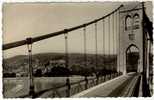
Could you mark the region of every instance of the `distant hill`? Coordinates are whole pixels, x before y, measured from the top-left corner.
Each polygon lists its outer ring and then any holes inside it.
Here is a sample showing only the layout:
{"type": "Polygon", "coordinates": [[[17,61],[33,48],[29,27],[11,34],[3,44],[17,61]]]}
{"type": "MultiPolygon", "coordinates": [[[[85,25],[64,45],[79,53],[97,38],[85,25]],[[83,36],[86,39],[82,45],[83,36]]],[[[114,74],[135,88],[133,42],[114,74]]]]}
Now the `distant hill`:
{"type": "MultiPolygon", "coordinates": [[[[28,56],[26,55],[17,55],[19,56],[10,57],[12,58],[3,59],[3,72],[13,72],[28,71],[28,56]]],[[[34,54],[32,57],[33,61],[33,65],[45,67],[43,66],[50,61],[55,60],[61,60],[59,59],[65,60],[65,53],[42,53],[38,54],[34,54]]],[[[69,67],[72,67],[74,65],[79,65],[84,67],[84,55],[79,53],[72,53],[70,54],[69,55],[69,67]]],[[[112,63],[114,58],[115,60],[116,55],[109,56],[111,57],[109,58],[108,56],[104,55],[98,55],[98,64],[101,68],[105,63],[110,63],[111,65],[111,61],[112,63]],[[106,59],[106,61],[102,60],[105,59],[106,59]]],[[[95,66],[95,54],[87,54],[87,63],[89,68],[95,66]]]]}

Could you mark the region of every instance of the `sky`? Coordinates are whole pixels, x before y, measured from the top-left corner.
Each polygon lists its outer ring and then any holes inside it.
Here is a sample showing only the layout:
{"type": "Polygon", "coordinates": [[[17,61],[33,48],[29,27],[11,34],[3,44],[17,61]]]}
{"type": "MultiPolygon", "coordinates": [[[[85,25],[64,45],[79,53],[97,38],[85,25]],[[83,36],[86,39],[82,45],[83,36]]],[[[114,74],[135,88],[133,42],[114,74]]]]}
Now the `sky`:
{"type": "MultiPolygon", "coordinates": [[[[85,23],[101,17],[109,13],[124,3],[118,2],[94,2],[92,3],[4,3],[3,6],[2,14],[3,18],[2,20],[3,30],[2,28],[3,34],[3,44],[9,43],[25,39],[28,37],[33,37],[42,35],[62,30],[66,28],[69,28],[85,23]]],[[[38,42],[33,44],[33,54],[39,53],[50,52],[65,52],[65,44],[64,35],[60,35],[52,38],[41,41],[38,42]]],[[[80,29],[69,33],[68,38],[68,51],[72,53],[74,52],[77,53],[83,53],[84,51],[83,36],[83,29],[80,29]]],[[[95,53],[95,37],[94,25],[95,24],[91,25],[86,28],[87,40],[87,52],[90,53],[95,53]]],[[[107,44],[105,45],[105,49],[103,49],[103,33],[102,35],[103,29],[102,22],[98,22],[100,23],[97,23],[98,43],[98,53],[108,53],[109,51],[109,48],[107,44]]],[[[27,45],[3,51],[3,58],[7,58],[18,55],[27,55],[27,45]]],[[[152,4],[151,2],[147,2],[146,4],[145,2],[146,12],[147,14],[151,21],[152,21],[152,4]]],[[[110,47],[111,51],[110,52],[112,52],[116,53],[116,49],[115,45],[117,45],[116,42],[111,41],[110,47]],[[113,42],[114,44],[114,49],[113,46],[113,42]]],[[[107,30],[108,26],[106,23],[105,30],[105,43],[108,43],[108,37],[107,30]]],[[[112,32],[115,30],[109,30],[112,32]]],[[[107,19],[105,21],[107,24],[107,19]]]]}

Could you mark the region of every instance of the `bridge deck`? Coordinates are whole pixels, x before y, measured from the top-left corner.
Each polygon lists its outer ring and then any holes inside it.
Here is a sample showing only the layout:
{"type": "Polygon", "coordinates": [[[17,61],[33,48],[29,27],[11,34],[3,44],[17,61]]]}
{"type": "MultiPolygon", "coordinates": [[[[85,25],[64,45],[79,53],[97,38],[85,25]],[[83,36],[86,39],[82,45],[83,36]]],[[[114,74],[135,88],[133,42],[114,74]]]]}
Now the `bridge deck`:
{"type": "Polygon", "coordinates": [[[73,97],[116,97],[127,96],[131,96],[131,93],[134,92],[135,84],[133,83],[137,83],[137,82],[139,75],[140,74],[134,73],[129,73],[129,74],[121,76],[112,80],[106,82],[98,85],[82,92],[72,96],[73,97]]]}

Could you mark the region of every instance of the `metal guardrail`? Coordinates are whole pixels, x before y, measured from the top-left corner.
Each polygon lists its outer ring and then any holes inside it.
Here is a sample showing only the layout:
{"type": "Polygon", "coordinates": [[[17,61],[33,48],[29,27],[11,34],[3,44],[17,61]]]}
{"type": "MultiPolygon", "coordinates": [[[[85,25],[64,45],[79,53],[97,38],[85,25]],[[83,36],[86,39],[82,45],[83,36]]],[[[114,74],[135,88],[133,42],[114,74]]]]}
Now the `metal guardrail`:
{"type": "Polygon", "coordinates": [[[36,93],[32,96],[29,95],[19,96],[19,98],[31,97],[33,98],[42,97],[40,98],[50,97],[54,98],[55,97],[69,97],[75,94],[87,89],[97,85],[101,83],[105,82],[121,75],[121,73],[114,73],[110,74],[106,74],[108,75],[97,77],[99,78],[93,77],[84,77],[86,78],[79,81],[75,82],[70,83],[72,82],[66,80],[66,83],[62,85],[54,87],[47,89],[37,92],[34,92],[36,93]]]}
{"type": "Polygon", "coordinates": [[[88,78],[84,77],[86,78],[83,80],[77,81],[79,82],[67,83],[66,81],[66,86],[61,88],[56,88],[58,89],[50,90],[52,91],[56,94],[52,95],[52,97],[70,97],[70,96],[80,92],[87,89],[97,85],[101,83],[114,78],[120,75],[121,74],[115,73],[117,74],[113,73],[110,75],[102,76],[98,78],[94,77],[88,78]],[[106,77],[105,80],[102,78],[106,77]],[[113,74],[113,77],[108,77],[111,76],[112,76],[113,74]]]}
{"type": "Polygon", "coordinates": [[[140,78],[139,74],[137,77],[136,75],[130,83],[127,90],[123,95],[123,96],[128,97],[134,97],[134,94],[137,98],[138,96],[139,87],[138,89],[137,86],[139,86],[140,78]]]}

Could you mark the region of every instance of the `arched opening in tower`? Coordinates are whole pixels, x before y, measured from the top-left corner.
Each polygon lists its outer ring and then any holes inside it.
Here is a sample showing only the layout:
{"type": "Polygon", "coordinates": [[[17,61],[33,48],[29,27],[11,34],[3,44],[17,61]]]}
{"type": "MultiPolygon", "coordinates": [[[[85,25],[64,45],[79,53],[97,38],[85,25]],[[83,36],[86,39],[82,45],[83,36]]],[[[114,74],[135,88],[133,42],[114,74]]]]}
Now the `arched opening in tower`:
{"type": "Polygon", "coordinates": [[[127,48],[126,53],[126,71],[127,73],[132,72],[137,72],[140,61],[139,63],[140,56],[139,58],[139,50],[137,46],[135,45],[131,45],[127,48]]]}

